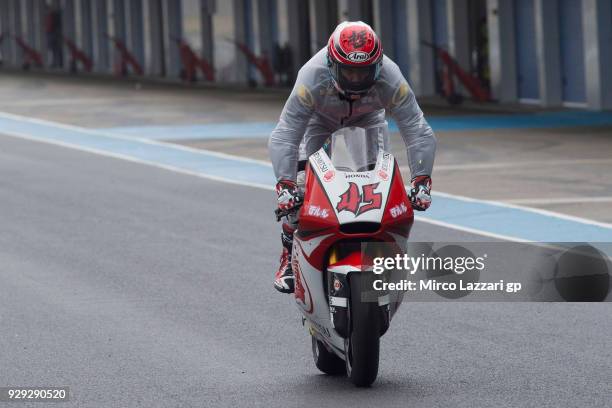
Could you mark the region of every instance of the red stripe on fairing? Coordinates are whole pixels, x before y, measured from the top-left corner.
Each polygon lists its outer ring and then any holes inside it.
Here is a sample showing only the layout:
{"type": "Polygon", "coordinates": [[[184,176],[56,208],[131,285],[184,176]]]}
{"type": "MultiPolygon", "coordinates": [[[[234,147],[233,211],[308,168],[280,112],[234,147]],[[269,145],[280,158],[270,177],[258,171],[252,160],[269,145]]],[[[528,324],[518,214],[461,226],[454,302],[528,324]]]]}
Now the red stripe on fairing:
{"type": "Polygon", "coordinates": [[[303,239],[310,239],[328,233],[337,232],[338,224],[338,219],[331,200],[316,171],[315,172],[309,162],[306,167],[306,171],[305,184],[307,192],[299,214],[300,224],[300,228],[298,232],[303,239]],[[312,205],[317,206],[328,211],[328,218],[321,218],[313,215],[309,215],[308,208],[312,205]]]}
{"type": "MultiPolygon", "coordinates": [[[[303,275],[298,263],[296,263],[295,274],[295,280],[296,290],[294,290],[294,297],[297,303],[299,304],[298,300],[300,300],[302,304],[309,308],[307,309],[303,307],[302,308],[306,313],[311,314],[314,309],[314,305],[311,294],[310,290],[306,281],[303,277],[303,275]],[[306,304],[305,294],[309,295],[308,296],[308,301],[309,305],[306,304]]],[[[298,242],[298,246],[303,255],[305,256],[305,254],[298,242]]]]}
{"type": "Polygon", "coordinates": [[[395,160],[394,163],[394,168],[388,194],[386,203],[385,203],[383,216],[381,222],[389,228],[403,224],[412,224],[414,217],[413,209],[405,189],[399,166],[395,160]],[[406,208],[405,213],[397,214],[395,218],[391,214],[391,208],[402,205],[403,204],[406,208]]]}

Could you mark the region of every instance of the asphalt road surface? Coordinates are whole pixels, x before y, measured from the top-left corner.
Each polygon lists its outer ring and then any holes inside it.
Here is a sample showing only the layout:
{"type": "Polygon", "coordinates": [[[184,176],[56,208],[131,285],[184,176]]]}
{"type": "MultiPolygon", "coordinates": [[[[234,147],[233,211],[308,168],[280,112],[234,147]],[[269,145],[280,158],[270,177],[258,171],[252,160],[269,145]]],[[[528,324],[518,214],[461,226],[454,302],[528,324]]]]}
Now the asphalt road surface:
{"type": "MultiPolygon", "coordinates": [[[[273,196],[269,191],[217,182],[56,146],[0,136],[0,386],[70,386],[71,401],[56,406],[95,407],[214,407],[223,406],[286,407],[303,406],[374,407],[609,406],[612,396],[612,321],[608,304],[514,303],[408,303],[403,306],[382,342],[379,378],[371,389],[356,389],[344,378],[321,375],[312,363],[309,338],[291,298],[272,289],[272,277],[279,251],[278,228],[272,218],[273,196]]],[[[479,239],[466,233],[416,222],[412,239],[428,241],[479,239]]]]}
{"type": "MultiPolygon", "coordinates": [[[[478,128],[447,130],[434,126],[438,142],[433,178],[434,192],[444,192],[473,198],[528,206],[612,224],[612,147],[611,142],[612,126],[568,126],[562,121],[543,128],[478,128]]],[[[0,111],[87,128],[133,128],[140,137],[149,138],[150,126],[165,127],[169,136],[184,127],[223,124],[233,133],[245,123],[250,126],[277,121],[288,91],[272,92],[183,87],[102,80],[86,77],[11,73],[3,72],[0,76],[0,111]]],[[[482,104],[475,106],[467,101],[462,106],[451,108],[444,102],[418,98],[427,120],[434,124],[437,119],[449,121],[453,116],[471,118],[476,124],[492,115],[543,113],[540,109],[532,105],[482,104]]],[[[242,138],[228,137],[179,140],[172,138],[173,142],[210,150],[268,161],[267,130],[262,138],[242,138]]],[[[406,170],[406,157],[402,138],[392,137],[395,156],[406,170]]],[[[586,113],[578,110],[564,112],[570,115],[586,113]]]]}

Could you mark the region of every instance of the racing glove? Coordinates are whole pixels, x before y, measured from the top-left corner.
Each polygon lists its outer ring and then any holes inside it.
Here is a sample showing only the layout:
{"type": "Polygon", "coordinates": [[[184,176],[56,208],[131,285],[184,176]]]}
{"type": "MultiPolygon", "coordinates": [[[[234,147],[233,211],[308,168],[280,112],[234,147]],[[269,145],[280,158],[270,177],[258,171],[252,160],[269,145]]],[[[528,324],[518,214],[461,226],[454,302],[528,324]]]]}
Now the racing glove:
{"type": "Polygon", "coordinates": [[[430,207],[432,199],[430,194],[431,188],[431,178],[425,175],[414,177],[411,183],[412,187],[409,194],[413,209],[420,211],[424,211],[430,207]]]}
{"type": "Polygon", "coordinates": [[[279,180],[276,186],[276,192],[278,197],[277,201],[278,203],[278,209],[282,212],[287,212],[300,205],[301,203],[301,197],[296,183],[290,180],[279,180]]]}

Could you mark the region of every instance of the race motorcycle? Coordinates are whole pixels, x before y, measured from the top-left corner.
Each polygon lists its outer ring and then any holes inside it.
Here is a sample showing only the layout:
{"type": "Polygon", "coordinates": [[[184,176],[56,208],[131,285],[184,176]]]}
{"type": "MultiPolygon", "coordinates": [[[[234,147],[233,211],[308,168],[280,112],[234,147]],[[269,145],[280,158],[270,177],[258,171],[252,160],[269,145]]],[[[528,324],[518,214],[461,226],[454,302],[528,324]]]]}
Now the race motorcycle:
{"type": "MultiPolygon", "coordinates": [[[[294,236],[292,264],[295,280],[294,296],[304,324],[310,332],[314,361],[319,370],[331,375],[346,374],[356,386],[370,386],[378,375],[380,337],[385,334],[404,294],[396,295],[377,291],[373,293],[372,282],[382,276],[373,274],[372,261],[374,256],[384,256],[385,247],[397,255],[405,247],[414,218],[412,208],[403,183],[398,164],[388,149],[388,133],[386,124],[366,129],[354,127],[341,129],[335,132],[320,150],[310,156],[306,166],[302,205],[299,209],[299,224],[294,236]]],[[[277,210],[277,220],[289,214],[277,210]]]]}

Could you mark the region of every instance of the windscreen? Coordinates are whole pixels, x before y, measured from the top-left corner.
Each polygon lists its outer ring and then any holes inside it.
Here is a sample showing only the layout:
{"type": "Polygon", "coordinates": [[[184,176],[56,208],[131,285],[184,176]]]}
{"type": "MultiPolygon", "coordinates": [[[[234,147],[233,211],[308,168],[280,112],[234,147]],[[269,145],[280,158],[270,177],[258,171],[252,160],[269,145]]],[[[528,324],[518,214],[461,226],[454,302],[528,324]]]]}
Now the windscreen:
{"type": "Polygon", "coordinates": [[[352,127],[348,127],[340,129],[332,134],[330,155],[333,165],[337,170],[351,172],[362,172],[372,170],[376,163],[379,151],[382,150],[388,150],[389,140],[386,123],[368,128],[352,127]]]}

